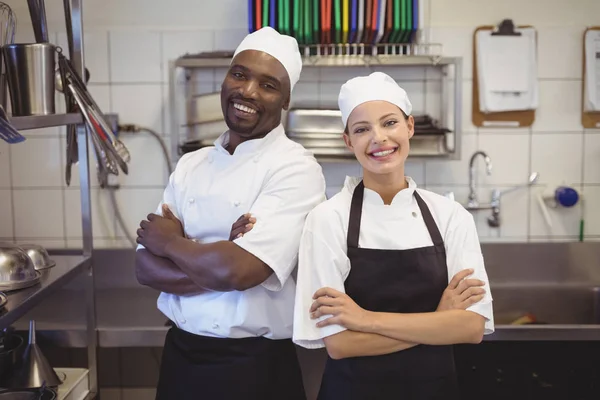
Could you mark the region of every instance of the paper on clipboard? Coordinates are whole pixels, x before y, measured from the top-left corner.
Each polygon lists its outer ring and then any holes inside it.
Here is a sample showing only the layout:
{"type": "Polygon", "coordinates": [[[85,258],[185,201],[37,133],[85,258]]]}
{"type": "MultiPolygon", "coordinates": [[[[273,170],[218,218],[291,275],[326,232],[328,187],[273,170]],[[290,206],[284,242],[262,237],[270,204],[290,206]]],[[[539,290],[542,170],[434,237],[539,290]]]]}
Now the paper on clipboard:
{"type": "Polygon", "coordinates": [[[477,74],[479,89],[480,110],[485,113],[498,112],[532,110],[538,107],[539,99],[537,74],[536,33],[534,28],[515,29],[523,35],[516,37],[492,36],[490,30],[482,30],[476,33],[477,74]],[[499,60],[503,55],[508,60],[499,60]]]}
{"type": "Polygon", "coordinates": [[[584,112],[600,112],[600,31],[596,30],[590,30],[586,32],[585,41],[585,54],[586,72],[584,90],[584,112]]]}
{"type": "Polygon", "coordinates": [[[489,90],[495,92],[527,92],[531,79],[529,65],[530,60],[529,55],[532,50],[531,42],[527,36],[482,36],[482,48],[486,49],[482,57],[483,64],[481,66],[489,90]]]}

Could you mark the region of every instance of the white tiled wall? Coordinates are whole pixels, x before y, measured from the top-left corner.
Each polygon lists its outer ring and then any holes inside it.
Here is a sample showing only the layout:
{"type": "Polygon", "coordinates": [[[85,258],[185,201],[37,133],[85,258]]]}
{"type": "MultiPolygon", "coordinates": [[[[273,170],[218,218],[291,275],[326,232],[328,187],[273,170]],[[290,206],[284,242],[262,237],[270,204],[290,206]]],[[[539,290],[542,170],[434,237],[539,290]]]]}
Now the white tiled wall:
{"type": "MultiPolygon", "coordinates": [[[[468,159],[475,150],[485,150],[492,158],[494,169],[491,176],[485,176],[482,160],[478,160],[477,192],[481,201],[489,201],[492,188],[505,189],[525,182],[532,171],[540,172],[539,185],[532,189],[513,192],[502,198],[502,224],[499,229],[489,228],[486,223],[487,211],[476,214],[481,241],[577,240],[580,219],[584,217],[586,238],[599,240],[600,231],[600,130],[585,131],[580,124],[582,37],[586,25],[600,25],[600,2],[596,0],[549,0],[507,1],[429,0],[430,40],[442,44],[446,55],[463,57],[463,106],[462,159],[458,161],[408,161],[407,172],[421,186],[439,193],[453,191],[458,201],[466,202],[468,194],[468,159]],[[475,26],[498,23],[502,18],[513,18],[517,24],[531,24],[538,29],[540,104],[532,129],[476,129],[470,119],[472,79],[472,34],[475,26]],[[585,207],[550,211],[553,229],[547,229],[537,201],[537,193],[562,184],[571,185],[583,194],[585,207]]],[[[246,21],[246,3],[234,0],[208,1],[177,0],[168,2],[133,0],[124,1],[84,0],[86,62],[91,74],[90,90],[103,111],[119,113],[121,123],[135,123],[159,131],[168,145],[170,121],[168,109],[168,61],[188,52],[234,49],[246,32],[245,25],[233,21],[246,21]]],[[[0,141],[0,240],[32,241],[52,247],[81,246],[80,198],[77,168],[73,169],[73,183],[67,188],[64,182],[65,144],[64,130],[56,128],[24,132],[29,139],[24,143],[10,146],[0,141]]],[[[114,196],[130,234],[134,234],[139,221],[157,205],[167,178],[166,165],[157,141],[146,134],[121,136],[132,155],[129,176],[119,176],[121,187],[114,196]]],[[[296,103],[335,107],[338,88],[347,78],[369,71],[365,69],[306,69],[292,99],[296,103]]],[[[92,170],[92,193],[95,246],[129,246],[122,229],[118,226],[109,193],[96,185],[95,166],[92,170]]],[[[421,68],[388,70],[408,91],[417,112],[436,114],[439,110],[439,88],[434,77],[421,68]]],[[[338,191],[346,174],[360,174],[360,167],[354,163],[324,165],[329,195],[338,191]]],[[[7,1],[19,17],[17,42],[33,40],[26,1],[7,1]]],[[[52,40],[66,47],[62,7],[47,5],[52,40]]],[[[205,72],[197,85],[199,93],[218,90],[224,70],[205,72]]]]}

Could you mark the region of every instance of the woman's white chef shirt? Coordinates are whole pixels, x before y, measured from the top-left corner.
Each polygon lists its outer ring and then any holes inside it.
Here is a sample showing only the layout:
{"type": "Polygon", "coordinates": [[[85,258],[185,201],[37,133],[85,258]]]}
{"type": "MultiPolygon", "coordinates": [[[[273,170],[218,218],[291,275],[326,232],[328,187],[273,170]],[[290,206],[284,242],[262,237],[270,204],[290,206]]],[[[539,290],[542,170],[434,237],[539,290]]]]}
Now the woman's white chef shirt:
{"type": "Polygon", "coordinates": [[[228,141],[228,132],[220,136],[214,146],[183,155],[170,178],[157,212],[161,214],[162,204],[166,202],[183,223],[185,232],[190,239],[206,243],[229,239],[232,225],[242,214],[249,212],[257,219],[254,229],[234,242],[260,259],[272,268],[274,273],[262,284],[245,291],[211,292],[190,296],[161,293],[158,299],[158,309],[181,329],[198,335],[235,338],[261,336],[273,339],[291,338],[295,289],[294,279],[288,279],[296,266],[300,238],[306,215],[318,204],[325,201],[325,182],[321,167],[312,154],[286,136],[283,127],[279,126],[263,138],[241,143],[232,155],[224,149],[228,141]]]}
{"type": "MultiPolygon", "coordinates": [[[[326,286],[345,293],[344,282],[348,275],[351,267],[347,254],[347,234],[351,201],[354,188],[362,179],[347,177],[341,191],[330,199],[316,207],[308,216],[301,239],[296,292],[293,339],[296,344],[308,348],[324,347],[323,338],[346,330],[341,325],[333,325],[320,328],[315,327],[317,320],[311,320],[309,311],[315,291],[326,286]]],[[[359,241],[359,246],[366,248],[403,250],[433,245],[432,241],[413,194],[418,185],[407,176],[408,188],[399,192],[390,205],[386,205],[377,193],[365,187],[359,241]]],[[[476,229],[472,215],[456,202],[427,190],[417,190],[429,208],[444,240],[449,280],[460,270],[474,268],[473,278],[484,280],[486,293],[483,300],[467,309],[486,317],[485,334],[493,333],[494,327],[492,308],[492,298],[476,229]]],[[[322,316],[320,321],[330,316],[322,316]]]]}

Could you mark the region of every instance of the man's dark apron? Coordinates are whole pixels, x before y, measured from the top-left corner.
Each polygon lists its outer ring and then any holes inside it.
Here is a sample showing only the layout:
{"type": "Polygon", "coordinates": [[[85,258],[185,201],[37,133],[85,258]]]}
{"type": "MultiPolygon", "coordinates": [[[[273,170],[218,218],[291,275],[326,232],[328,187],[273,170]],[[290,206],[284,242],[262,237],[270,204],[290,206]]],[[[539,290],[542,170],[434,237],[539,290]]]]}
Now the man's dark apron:
{"type": "MultiPolygon", "coordinates": [[[[355,189],[351,205],[347,243],[351,270],[345,282],[346,293],[360,306],[367,310],[379,312],[408,313],[435,312],[448,282],[446,255],[442,237],[427,205],[415,190],[414,194],[434,246],[402,250],[390,250],[359,248],[358,244],[361,220],[364,186],[362,182],[355,189]]],[[[319,394],[319,400],[384,400],[388,399],[405,400],[458,399],[458,391],[452,346],[439,346],[419,345],[409,349],[381,356],[358,357],[336,360],[328,358],[319,394]]]]}
{"type": "Polygon", "coordinates": [[[299,365],[294,344],[291,340],[272,340],[261,337],[254,337],[238,339],[218,338],[194,335],[174,326],[168,331],[163,352],[156,400],[278,400],[282,399],[301,400],[306,399],[299,365]]]}

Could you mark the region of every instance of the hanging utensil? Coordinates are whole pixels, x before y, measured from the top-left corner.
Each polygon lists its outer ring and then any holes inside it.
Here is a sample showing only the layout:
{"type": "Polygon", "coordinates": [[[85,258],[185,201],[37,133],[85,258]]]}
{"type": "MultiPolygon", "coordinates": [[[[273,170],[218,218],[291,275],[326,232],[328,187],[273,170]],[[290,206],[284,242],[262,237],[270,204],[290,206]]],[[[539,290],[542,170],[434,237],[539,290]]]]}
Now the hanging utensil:
{"type": "Polygon", "coordinates": [[[25,141],[27,139],[20,134],[16,128],[9,122],[7,115],[3,107],[0,104],[0,138],[10,144],[13,144],[25,141]]]}
{"type": "Polygon", "coordinates": [[[95,129],[94,125],[91,120],[89,114],[88,109],[71,83],[67,83],[67,87],[71,92],[79,107],[80,111],[89,127],[89,131],[92,142],[96,148],[97,154],[99,155],[100,161],[107,170],[115,175],[118,175],[118,169],[116,163],[108,156],[105,145],[104,147],[101,140],[98,136],[98,133],[95,129]]]}
{"type": "Polygon", "coordinates": [[[130,154],[125,145],[113,135],[111,128],[104,118],[101,110],[81,80],[79,76],[74,70],[69,60],[59,51],[59,64],[65,73],[66,78],[76,88],[82,99],[89,107],[89,109],[95,119],[101,127],[107,139],[118,154],[118,158],[122,159],[123,163],[119,160],[117,160],[126,174],[127,174],[127,167],[125,163],[130,161],[130,154]]]}
{"type": "Polygon", "coordinates": [[[37,43],[47,43],[49,42],[46,16],[44,0],[29,0],[27,1],[33,28],[35,39],[37,43]]]}

